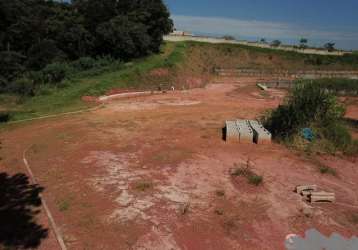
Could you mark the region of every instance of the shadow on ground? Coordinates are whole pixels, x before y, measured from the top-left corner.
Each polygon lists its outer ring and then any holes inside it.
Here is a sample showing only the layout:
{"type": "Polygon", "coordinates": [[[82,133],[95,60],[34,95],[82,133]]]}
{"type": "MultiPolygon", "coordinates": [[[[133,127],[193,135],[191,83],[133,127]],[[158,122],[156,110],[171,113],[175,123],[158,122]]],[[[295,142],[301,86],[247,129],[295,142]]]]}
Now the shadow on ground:
{"type": "Polygon", "coordinates": [[[27,176],[23,174],[18,174],[11,176],[5,173],[0,173],[0,249],[29,249],[38,247],[43,239],[48,236],[48,230],[37,224],[34,217],[39,213],[39,209],[41,205],[41,200],[39,195],[45,189],[37,185],[30,184],[27,176]]]}

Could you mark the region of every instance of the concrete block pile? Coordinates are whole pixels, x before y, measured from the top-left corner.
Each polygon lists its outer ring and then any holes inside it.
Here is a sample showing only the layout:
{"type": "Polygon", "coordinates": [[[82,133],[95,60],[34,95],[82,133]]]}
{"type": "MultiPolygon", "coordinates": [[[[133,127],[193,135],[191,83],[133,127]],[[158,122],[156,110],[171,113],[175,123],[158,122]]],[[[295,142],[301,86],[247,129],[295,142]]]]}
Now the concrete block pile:
{"type": "Polygon", "coordinates": [[[237,142],[245,144],[250,143],[262,144],[266,144],[271,143],[271,133],[264,128],[260,123],[256,121],[242,120],[238,120],[234,121],[226,121],[226,142],[237,142]]]}
{"type": "Polygon", "coordinates": [[[252,143],[253,141],[253,136],[254,134],[252,129],[248,121],[246,120],[237,120],[236,123],[236,125],[238,128],[240,136],[240,143],[252,143]]]}
{"type": "Polygon", "coordinates": [[[229,142],[240,142],[240,136],[239,131],[236,125],[236,122],[234,121],[226,121],[226,141],[229,142]]]}
{"type": "Polygon", "coordinates": [[[250,121],[250,125],[252,128],[254,132],[253,139],[254,142],[258,144],[270,144],[272,140],[272,136],[270,132],[266,129],[264,128],[262,124],[261,124],[257,121],[250,121]]]}

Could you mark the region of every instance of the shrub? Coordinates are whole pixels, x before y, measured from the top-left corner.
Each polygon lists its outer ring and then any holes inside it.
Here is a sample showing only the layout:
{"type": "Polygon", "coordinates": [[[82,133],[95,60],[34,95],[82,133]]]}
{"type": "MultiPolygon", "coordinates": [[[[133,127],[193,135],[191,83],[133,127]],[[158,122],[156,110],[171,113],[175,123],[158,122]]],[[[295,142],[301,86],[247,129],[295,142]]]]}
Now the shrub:
{"type": "Polygon", "coordinates": [[[345,110],[342,106],[338,104],[334,95],[323,89],[318,85],[307,83],[301,83],[296,86],[284,104],[280,106],[264,119],[264,124],[272,133],[274,137],[284,137],[291,136],[296,133],[299,133],[300,129],[311,126],[314,123],[320,127],[324,127],[328,124],[335,122],[343,117],[345,110]]]}
{"type": "Polygon", "coordinates": [[[333,93],[327,90],[322,84],[308,83],[299,83],[295,89],[291,93],[285,103],[267,115],[263,121],[265,125],[272,133],[274,137],[286,142],[293,143],[298,142],[297,137],[301,137],[301,132],[303,128],[311,128],[315,134],[315,139],[311,142],[300,143],[299,146],[308,152],[315,149],[325,150],[326,152],[333,153],[339,150],[343,152],[349,152],[354,154],[355,150],[352,146],[352,139],[350,134],[343,122],[343,119],[345,111],[344,107],[338,104],[337,100],[333,93]]]}
{"type": "Polygon", "coordinates": [[[328,90],[333,93],[337,95],[342,95],[340,94],[347,95],[351,95],[355,96],[358,95],[358,80],[354,79],[345,79],[337,78],[335,79],[318,79],[313,81],[313,85],[314,84],[320,85],[322,89],[323,88],[328,90]]]}
{"type": "Polygon", "coordinates": [[[104,57],[100,57],[96,58],[96,65],[97,67],[101,67],[108,66],[114,64],[120,64],[120,61],[118,60],[116,60],[110,56],[102,56],[104,57]]]}
{"type": "Polygon", "coordinates": [[[77,60],[70,64],[75,68],[75,69],[80,71],[92,69],[92,68],[96,67],[97,63],[97,62],[94,58],[90,57],[81,57],[81,58],[77,60]]]}
{"type": "Polygon", "coordinates": [[[252,185],[259,186],[263,181],[263,177],[259,175],[258,175],[251,170],[248,162],[246,167],[238,167],[233,171],[231,175],[234,176],[240,176],[245,177],[248,181],[249,184],[254,184],[252,185]]]}
{"type": "Polygon", "coordinates": [[[0,123],[4,123],[9,121],[10,119],[10,113],[5,111],[0,111],[0,123]]]}
{"type": "Polygon", "coordinates": [[[346,127],[341,124],[337,122],[333,123],[331,123],[323,129],[323,133],[324,137],[330,141],[334,146],[336,149],[340,149],[344,151],[346,149],[350,146],[352,142],[352,138],[349,132],[346,127]]]}
{"type": "Polygon", "coordinates": [[[35,88],[36,88],[34,83],[33,80],[32,80],[25,77],[17,79],[16,80],[10,83],[7,89],[7,92],[18,94],[22,96],[34,96],[35,92],[35,88]]]}
{"type": "Polygon", "coordinates": [[[337,174],[336,170],[330,167],[326,166],[320,166],[319,169],[320,173],[323,174],[329,174],[334,176],[338,175],[337,174]]]}
{"type": "Polygon", "coordinates": [[[60,50],[58,48],[55,41],[51,40],[44,40],[32,46],[29,50],[28,54],[28,58],[29,58],[27,62],[28,67],[35,70],[40,70],[50,63],[52,63],[57,60],[61,60],[64,56],[63,52],[60,50]]]}
{"type": "Polygon", "coordinates": [[[9,81],[12,81],[24,72],[25,68],[22,64],[26,57],[19,53],[10,51],[1,51],[0,54],[0,76],[9,81]]]}
{"type": "Polygon", "coordinates": [[[68,64],[64,63],[54,63],[46,66],[42,71],[43,76],[44,78],[44,82],[47,83],[58,83],[65,79],[68,75],[70,73],[71,69],[68,64]]]}
{"type": "Polygon", "coordinates": [[[256,186],[258,186],[262,183],[263,179],[263,177],[255,174],[248,176],[248,180],[250,184],[252,184],[256,186]]]}
{"type": "Polygon", "coordinates": [[[358,155],[358,140],[354,140],[345,150],[344,152],[345,154],[350,156],[354,156],[358,155]]]}

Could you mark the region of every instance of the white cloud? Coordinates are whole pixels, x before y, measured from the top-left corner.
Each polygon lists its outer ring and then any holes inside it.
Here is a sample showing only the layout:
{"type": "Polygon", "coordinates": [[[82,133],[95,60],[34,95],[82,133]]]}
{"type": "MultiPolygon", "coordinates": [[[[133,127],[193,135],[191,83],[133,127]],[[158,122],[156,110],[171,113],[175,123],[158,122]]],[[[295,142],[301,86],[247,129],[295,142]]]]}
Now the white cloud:
{"type": "Polygon", "coordinates": [[[227,34],[239,37],[255,37],[259,38],[264,37],[268,39],[285,39],[289,40],[296,39],[303,37],[314,40],[335,41],[347,41],[358,40],[358,32],[322,30],[305,27],[287,23],[258,21],[256,20],[244,20],[219,17],[183,16],[185,15],[173,15],[172,18],[174,21],[176,28],[182,30],[201,33],[223,35],[227,34]]]}

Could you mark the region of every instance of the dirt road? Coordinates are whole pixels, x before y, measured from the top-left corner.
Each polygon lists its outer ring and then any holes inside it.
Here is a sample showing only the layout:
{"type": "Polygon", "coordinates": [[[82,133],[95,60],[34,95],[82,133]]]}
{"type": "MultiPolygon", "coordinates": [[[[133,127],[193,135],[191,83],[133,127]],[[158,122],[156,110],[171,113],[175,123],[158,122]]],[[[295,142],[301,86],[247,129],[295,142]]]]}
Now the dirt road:
{"type": "MultiPolygon", "coordinates": [[[[302,154],[291,151],[281,145],[228,144],[222,140],[222,130],[225,120],[238,118],[253,119],[259,117],[268,109],[277,107],[286,93],[275,89],[264,93],[255,87],[256,79],[242,78],[234,81],[226,79],[224,84],[209,84],[206,88],[160,95],[117,100],[107,103],[104,108],[85,114],[44,121],[37,121],[24,125],[14,125],[2,132],[1,138],[3,142],[1,172],[15,173],[24,171],[21,161],[22,151],[32,145],[28,153],[28,160],[40,184],[45,188],[44,193],[57,223],[61,229],[68,249],[284,249],[285,236],[291,233],[301,234],[312,227],[325,234],[337,232],[348,237],[358,233],[357,225],[358,187],[357,160],[323,155],[320,160],[337,171],[338,177],[320,174],[315,165],[302,154]],[[326,190],[336,192],[338,204],[315,205],[309,215],[302,212],[305,205],[293,190],[296,185],[316,183],[326,190]],[[231,177],[230,172],[236,166],[245,165],[249,161],[253,171],[264,178],[263,185],[256,187],[251,185],[244,179],[231,177]],[[353,205],[348,207],[341,204],[353,205]]],[[[43,249],[54,249],[46,247],[49,239],[43,241],[43,249]]]]}

